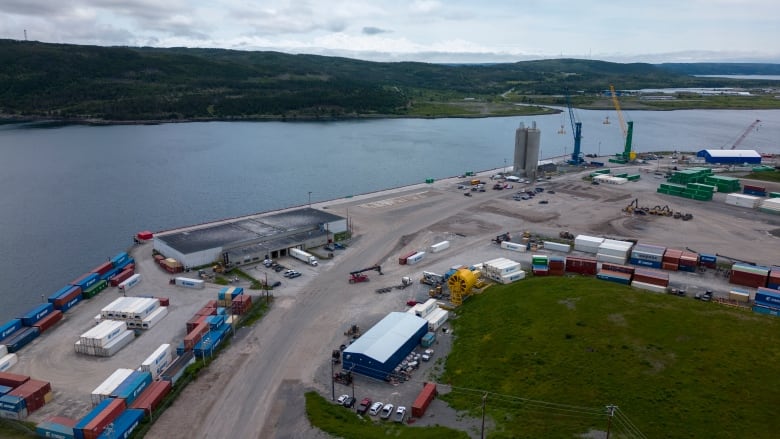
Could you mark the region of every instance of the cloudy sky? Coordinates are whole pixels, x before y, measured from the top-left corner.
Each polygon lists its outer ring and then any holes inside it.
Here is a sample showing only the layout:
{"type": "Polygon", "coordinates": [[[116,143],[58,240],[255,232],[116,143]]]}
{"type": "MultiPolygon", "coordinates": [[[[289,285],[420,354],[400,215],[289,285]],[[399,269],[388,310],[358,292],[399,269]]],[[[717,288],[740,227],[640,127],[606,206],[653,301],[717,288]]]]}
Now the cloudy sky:
{"type": "Polygon", "coordinates": [[[378,61],[414,60],[436,62],[499,62],[558,57],[588,58],[622,62],[756,61],[780,63],[780,0],[457,0],[103,0],[0,0],[0,38],[23,39],[26,29],[28,39],[47,42],[102,45],[210,47],[335,55],[378,61]]]}

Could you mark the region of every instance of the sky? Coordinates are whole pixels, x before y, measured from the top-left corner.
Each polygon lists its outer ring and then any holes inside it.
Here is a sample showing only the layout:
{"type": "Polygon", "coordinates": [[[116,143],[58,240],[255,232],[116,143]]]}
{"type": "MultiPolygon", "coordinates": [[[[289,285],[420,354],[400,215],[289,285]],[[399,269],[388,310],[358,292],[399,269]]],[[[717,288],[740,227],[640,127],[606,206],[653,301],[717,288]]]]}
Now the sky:
{"type": "Polygon", "coordinates": [[[0,0],[0,38],[21,40],[26,39],[45,42],[108,46],[197,47],[274,51],[339,56],[375,61],[414,61],[455,63],[504,62],[563,57],[625,62],[780,62],[780,0],[567,0],[377,0],[373,1],[333,0],[0,0]]]}

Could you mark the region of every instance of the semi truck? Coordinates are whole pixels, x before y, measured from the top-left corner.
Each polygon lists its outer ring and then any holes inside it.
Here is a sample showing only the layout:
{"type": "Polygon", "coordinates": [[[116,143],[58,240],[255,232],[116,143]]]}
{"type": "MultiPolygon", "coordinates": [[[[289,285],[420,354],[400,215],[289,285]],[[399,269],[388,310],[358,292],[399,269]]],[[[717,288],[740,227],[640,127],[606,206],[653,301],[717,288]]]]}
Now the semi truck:
{"type": "Polygon", "coordinates": [[[310,265],[314,266],[318,266],[318,261],[314,256],[309,253],[299,249],[295,248],[291,248],[289,251],[289,255],[310,265]]]}

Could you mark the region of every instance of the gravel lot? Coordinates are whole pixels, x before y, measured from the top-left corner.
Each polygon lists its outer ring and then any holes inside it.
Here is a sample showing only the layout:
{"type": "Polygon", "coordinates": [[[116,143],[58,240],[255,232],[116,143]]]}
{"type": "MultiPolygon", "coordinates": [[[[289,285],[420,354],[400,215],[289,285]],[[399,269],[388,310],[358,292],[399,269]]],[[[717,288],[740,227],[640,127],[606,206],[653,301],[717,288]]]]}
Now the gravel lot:
{"type": "MultiPolygon", "coordinates": [[[[416,283],[407,289],[378,294],[375,289],[399,284],[402,276],[410,276],[417,282],[423,270],[442,273],[455,264],[473,264],[501,256],[519,260],[527,268],[531,254],[502,250],[489,240],[506,231],[516,236],[525,231],[556,238],[563,229],[572,233],[638,239],[642,242],[720,254],[767,264],[776,262],[780,218],[723,204],[724,194],[717,194],[713,202],[700,202],[658,194],[654,191],[663,180],[654,178],[655,163],[645,168],[630,165],[621,172],[642,173],[642,181],[619,186],[605,185],[593,186],[582,180],[584,173],[561,176],[538,184],[546,191],[532,200],[514,201],[511,194],[529,185],[515,185],[511,190],[478,192],[466,198],[456,186],[460,179],[451,179],[312,205],[351,218],[356,235],[349,247],[314,268],[285,257],[280,262],[303,273],[300,278],[288,280],[262,266],[246,270],[257,278],[280,279],[284,285],[275,291],[272,311],[253,328],[240,330],[231,345],[155,424],[147,438],[320,438],[328,436],[310,426],[304,415],[303,391],[314,388],[330,399],[330,353],[347,339],[342,335],[352,323],[366,330],[390,311],[404,311],[408,299],[423,300],[427,288],[416,283]],[[694,220],[686,222],[664,217],[630,217],[620,210],[636,197],[642,206],[669,205],[672,209],[694,214],[694,220]],[[423,249],[446,238],[452,246],[442,253],[430,254],[415,266],[399,266],[397,256],[414,249],[423,249]],[[369,271],[370,283],[347,284],[348,272],[381,263],[384,275],[369,271]]],[[[171,314],[111,359],[92,358],[74,354],[72,343],[92,325],[92,317],[118,295],[112,288],[68,313],[66,321],[22,350],[19,363],[12,371],[52,381],[55,400],[31,418],[35,422],[54,414],[80,418],[89,407],[89,392],[118,367],[136,367],[161,343],[177,343],[184,335],[184,324],[206,301],[217,297],[218,285],[202,290],[189,290],[168,285],[169,275],[153,265],[150,243],[132,249],[144,281],[131,293],[171,297],[171,314]]],[[[354,395],[410,407],[424,380],[435,377],[454,335],[439,332],[433,360],[415,372],[413,380],[396,386],[357,376],[354,395]]],[[[478,437],[478,419],[463,419],[437,399],[424,417],[414,423],[450,425],[478,437]]],[[[672,286],[687,287],[689,296],[706,287],[726,295],[729,284],[712,273],[672,273],[672,286]]],[[[336,396],[352,390],[336,384],[336,396]]],[[[486,181],[490,172],[479,176],[486,181]]]]}

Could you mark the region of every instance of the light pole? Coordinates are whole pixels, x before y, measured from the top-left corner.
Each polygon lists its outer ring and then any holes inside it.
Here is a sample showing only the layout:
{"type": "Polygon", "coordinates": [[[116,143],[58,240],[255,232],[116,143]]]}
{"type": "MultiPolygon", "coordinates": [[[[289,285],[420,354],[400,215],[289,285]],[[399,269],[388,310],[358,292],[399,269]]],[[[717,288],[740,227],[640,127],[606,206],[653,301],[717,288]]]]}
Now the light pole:
{"type": "Polygon", "coordinates": [[[599,141],[598,146],[598,155],[600,158],[600,151],[601,141],[599,141]]]}
{"type": "Polygon", "coordinates": [[[507,160],[508,159],[504,158],[504,166],[503,173],[506,174],[507,160]]]}
{"type": "Polygon", "coordinates": [[[311,197],[312,191],[308,191],[308,204],[310,208],[311,206],[311,197]]]}

